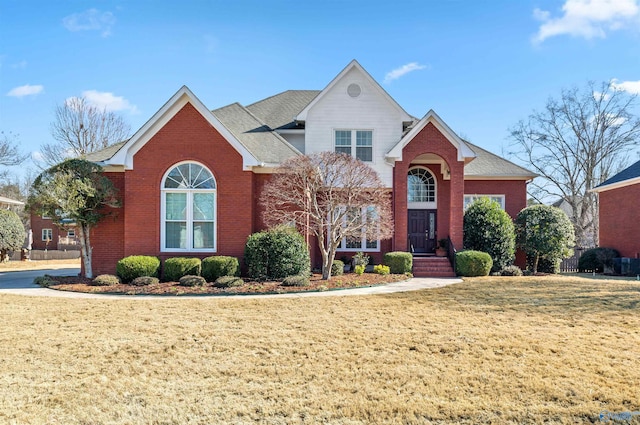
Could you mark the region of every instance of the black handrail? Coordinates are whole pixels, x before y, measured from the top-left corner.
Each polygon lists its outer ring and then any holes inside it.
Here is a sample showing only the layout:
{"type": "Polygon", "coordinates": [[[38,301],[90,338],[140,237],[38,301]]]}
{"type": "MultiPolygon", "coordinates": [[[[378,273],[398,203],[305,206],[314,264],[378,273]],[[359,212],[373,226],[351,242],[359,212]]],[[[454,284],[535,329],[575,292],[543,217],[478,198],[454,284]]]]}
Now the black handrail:
{"type": "Polygon", "coordinates": [[[454,272],[455,274],[456,272],[456,252],[457,252],[453,243],[450,237],[448,237],[448,251],[447,256],[453,268],[454,272]]]}

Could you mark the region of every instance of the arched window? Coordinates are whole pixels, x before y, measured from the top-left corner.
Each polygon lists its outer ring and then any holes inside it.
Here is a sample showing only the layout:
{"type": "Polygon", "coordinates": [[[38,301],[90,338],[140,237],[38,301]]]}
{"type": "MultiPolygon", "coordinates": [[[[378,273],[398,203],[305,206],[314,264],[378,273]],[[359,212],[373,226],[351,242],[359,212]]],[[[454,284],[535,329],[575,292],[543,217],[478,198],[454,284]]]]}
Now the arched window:
{"type": "Polygon", "coordinates": [[[428,169],[421,167],[417,167],[409,170],[408,174],[407,193],[409,207],[420,208],[435,208],[436,198],[436,181],[434,177],[428,169]]]}
{"type": "Polygon", "coordinates": [[[211,172],[203,165],[193,162],[185,162],[176,165],[166,174],[162,182],[161,191],[162,197],[161,216],[161,251],[185,251],[214,252],[216,248],[216,182],[211,172]]]}

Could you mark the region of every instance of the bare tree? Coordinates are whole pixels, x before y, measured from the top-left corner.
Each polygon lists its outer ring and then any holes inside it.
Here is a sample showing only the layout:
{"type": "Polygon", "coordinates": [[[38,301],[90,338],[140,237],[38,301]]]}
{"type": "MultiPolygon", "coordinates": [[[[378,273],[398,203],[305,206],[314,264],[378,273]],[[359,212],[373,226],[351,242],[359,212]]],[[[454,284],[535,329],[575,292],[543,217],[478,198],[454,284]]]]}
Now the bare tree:
{"type": "Polygon", "coordinates": [[[638,97],[615,88],[612,83],[602,83],[599,87],[590,81],[583,90],[576,88],[562,90],[560,99],[549,99],[541,112],[535,111],[524,121],[520,121],[510,132],[516,148],[515,155],[542,176],[530,185],[530,192],[537,200],[562,199],[571,207],[569,216],[574,226],[577,244],[585,246],[598,243],[598,199],[590,190],[623,168],[628,158],[640,141],[640,119],[632,114],[638,97]]]}
{"type": "Polygon", "coordinates": [[[264,209],[264,220],[268,226],[293,223],[307,235],[313,235],[317,241],[322,257],[322,271],[323,279],[329,279],[335,254],[343,239],[350,241],[374,241],[390,238],[393,234],[393,227],[390,192],[383,185],[377,174],[371,167],[348,155],[329,152],[322,152],[290,159],[284,163],[265,186],[260,198],[264,209]]]}
{"type": "Polygon", "coordinates": [[[18,146],[17,136],[11,133],[0,132],[0,165],[7,166],[19,165],[26,159],[28,155],[19,153],[18,146]]]}
{"type": "Polygon", "coordinates": [[[41,150],[45,162],[49,167],[57,164],[68,158],[81,157],[89,153],[97,151],[115,143],[126,140],[130,133],[130,127],[121,116],[111,111],[91,105],[85,98],[72,97],[55,108],[55,120],[51,125],[51,133],[56,142],[42,145],[41,150]]]}

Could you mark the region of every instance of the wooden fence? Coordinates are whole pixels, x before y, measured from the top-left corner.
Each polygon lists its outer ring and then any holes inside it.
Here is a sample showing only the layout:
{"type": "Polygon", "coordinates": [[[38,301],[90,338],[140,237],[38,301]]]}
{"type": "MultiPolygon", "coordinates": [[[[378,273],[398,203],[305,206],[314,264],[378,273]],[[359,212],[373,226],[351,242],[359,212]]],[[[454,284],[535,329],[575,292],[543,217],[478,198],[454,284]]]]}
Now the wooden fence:
{"type": "Polygon", "coordinates": [[[574,247],[574,254],[572,257],[564,259],[561,263],[560,268],[560,272],[578,272],[578,263],[580,256],[587,250],[592,248],[590,247],[574,247]]]}

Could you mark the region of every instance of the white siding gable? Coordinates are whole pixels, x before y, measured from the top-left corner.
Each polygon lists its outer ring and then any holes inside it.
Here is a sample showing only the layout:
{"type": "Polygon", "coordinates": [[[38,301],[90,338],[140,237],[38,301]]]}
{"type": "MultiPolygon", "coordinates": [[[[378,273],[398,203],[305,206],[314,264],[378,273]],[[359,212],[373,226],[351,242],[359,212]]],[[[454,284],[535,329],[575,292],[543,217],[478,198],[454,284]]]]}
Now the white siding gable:
{"type": "Polygon", "coordinates": [[[393,167],[385,161],[385,155],[402,137],[402,121],[406,116],[396,104],[389,100],[388,96],[382,93],[382,89],[357,67],[353,67],[331,86],[327,88],[327,92],[308,110],[305,125],[305,153],[309,153],[334,150],[334,130],[373,130],[373,162],[369,163],[379,174],[384,184],[388,187],[392,187],[393,181],[393,167]],[[360,96],[353,97],[348,94],[347,90],[350,84],[357,84],[361,90],[360,96]]]}

